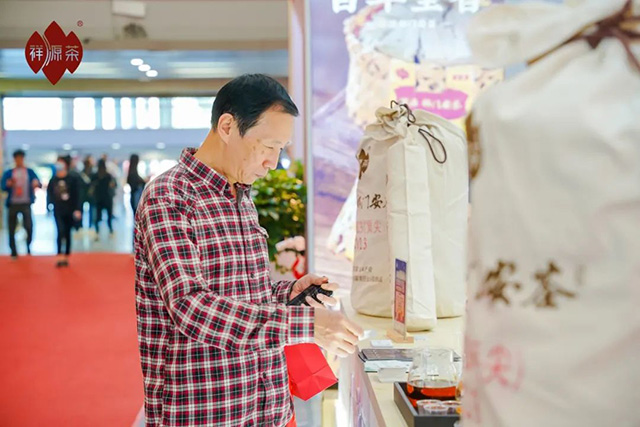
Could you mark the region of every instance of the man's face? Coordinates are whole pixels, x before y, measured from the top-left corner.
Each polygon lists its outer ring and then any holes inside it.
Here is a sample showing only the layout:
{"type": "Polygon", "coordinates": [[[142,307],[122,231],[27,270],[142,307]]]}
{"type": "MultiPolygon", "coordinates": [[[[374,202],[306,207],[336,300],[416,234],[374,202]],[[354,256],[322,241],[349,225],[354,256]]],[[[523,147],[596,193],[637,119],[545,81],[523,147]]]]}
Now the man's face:
{"type": "Polygon", "coordinates": [[[251,128],[241,137],[234,120],[228,135],[229,156],[228,161],[229,166],[226,171],[230,178],[240,183],[250,184],[263,177],[271,170],[277,167],[280,153],[290,141],[292,136],[294,120],[293,116],[275,109],[271,109],[262,114],[257,124],[251,128]]]}
{"type": "Polygon", "coordinates": [[[17,167],[24,167],[24,156],[20,155],[16,156],[14,158],[16,166],[17,167]]]}

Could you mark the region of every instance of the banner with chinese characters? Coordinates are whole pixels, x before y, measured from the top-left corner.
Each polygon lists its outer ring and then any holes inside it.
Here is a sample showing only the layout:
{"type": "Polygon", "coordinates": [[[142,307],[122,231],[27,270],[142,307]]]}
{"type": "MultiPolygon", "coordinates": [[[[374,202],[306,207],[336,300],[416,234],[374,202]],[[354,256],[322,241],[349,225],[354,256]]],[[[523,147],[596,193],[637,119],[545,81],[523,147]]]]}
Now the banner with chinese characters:
{"type": "Polygon", "coordinates": [[[82,61],[83,53],[83,46],[73,30],[66,35],[60,26],[54,20],[44,32],[44,36],[40,35],[37,31],[33,32],[25,47],[25,58],[27,63],[34,73],[38,73],[41,69],[48,80],[54,85],[59,81],[67,70],[73,74],[82,61]]]}
{"type": "Polygon", "coordinates": [[[461,127],[474,100],[480,92],[503,78],[503,69],[484,69],[473,63],[466,39],[466,26],[473,14],[499,1],[480,0],[319,0],[307,2],[310,12],[310,52],[312,116],[310,143],[313,157],[314,237],[314,264],[316,270],[349,285],[353,274],[351,263],[355,242],[355,215],[357,203],[354,187],[359,168],[356,150],[366,125],[375,121],[375,110],[396,100],[414,109],[423,109],[446,118],[461,127]]]}

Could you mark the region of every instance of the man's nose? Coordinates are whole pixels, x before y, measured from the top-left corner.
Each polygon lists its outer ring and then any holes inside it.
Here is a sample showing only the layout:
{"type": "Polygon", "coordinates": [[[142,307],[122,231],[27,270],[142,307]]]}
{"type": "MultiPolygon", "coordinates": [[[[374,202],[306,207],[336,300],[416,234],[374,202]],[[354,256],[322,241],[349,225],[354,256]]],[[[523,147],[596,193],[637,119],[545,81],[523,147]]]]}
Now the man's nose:
{"type": "Polygon", "coordinates": [[[278,154],[273,155],[268,157],[263,164],[265,167],[271,170],[275,169],[277,167],[279,158],[279,151],[278,154]]]}

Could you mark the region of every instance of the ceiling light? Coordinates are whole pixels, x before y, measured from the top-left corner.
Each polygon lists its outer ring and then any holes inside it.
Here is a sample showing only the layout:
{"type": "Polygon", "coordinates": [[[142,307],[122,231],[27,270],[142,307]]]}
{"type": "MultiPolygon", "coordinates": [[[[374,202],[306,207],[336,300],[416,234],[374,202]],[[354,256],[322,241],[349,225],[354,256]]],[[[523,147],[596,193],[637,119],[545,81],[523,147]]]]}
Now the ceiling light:
{"type": "Polygon", "coordinates": [[[142,59],[138,58],[135,58],[130,61],[131,65],[135,66],[139,66],[145,63],[144,62],[142,59]]]}
{"type": "Polygon", "coordinates": [[[158,142],[156,145],[156,148],[161,150],[165,148],[166,146],[166,144],[162,142],[158,142]]]}
{"type": "Polygon", "coordinates": [[[116,150],[120,149],[121,145],[118,143],[113,143],[112,142],[111,147],[114,150],[116,150]]]}
{"type": "Polygon", "coordinates": [[[143,65],[138,66],[139,71],[144,72],[146,72],[150,70],[151,69],[150,65],[146,64],[141,64],[143,65]]]}
{"type": "Polygon", "coordinates": [[[146,75],[149,77],[156,77],[158,74],[159,73],[155,70],[150,70],[146,72],[146,75]]]}

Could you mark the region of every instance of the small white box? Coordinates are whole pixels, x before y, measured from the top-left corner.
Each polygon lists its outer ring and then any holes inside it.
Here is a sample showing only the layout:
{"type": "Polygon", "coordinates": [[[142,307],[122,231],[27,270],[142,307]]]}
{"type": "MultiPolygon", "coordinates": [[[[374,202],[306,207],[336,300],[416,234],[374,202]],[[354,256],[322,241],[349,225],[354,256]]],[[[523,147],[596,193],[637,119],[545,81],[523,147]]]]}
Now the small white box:
{"type": "Polygon", "coordinates": [[[387,340],[386,339],[382,340],[371,340],[370,343],[373,348],[392,348],[393,344],[391,340],[387,340]]]}

